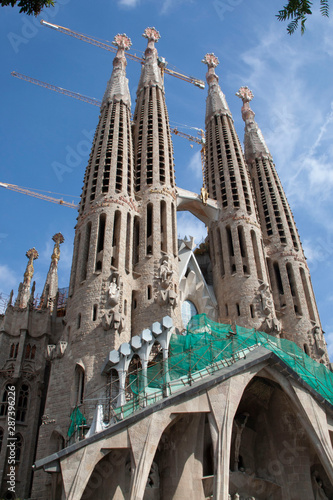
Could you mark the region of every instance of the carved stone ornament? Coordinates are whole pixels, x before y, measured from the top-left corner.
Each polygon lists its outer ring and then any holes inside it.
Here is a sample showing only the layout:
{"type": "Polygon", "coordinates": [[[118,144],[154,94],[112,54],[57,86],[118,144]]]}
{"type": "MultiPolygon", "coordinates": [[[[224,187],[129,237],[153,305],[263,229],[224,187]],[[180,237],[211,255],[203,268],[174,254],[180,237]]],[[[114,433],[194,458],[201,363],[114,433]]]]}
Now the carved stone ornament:
{"type": "Polygon", "coordinates": [[[118,304],[119,300],[119,291],[120,287],[118,286],[117,279],[117,274],[113,274],[111,278],[111,281],[108,290],[108,301],[111,306],[114,306],[118,304]]]}
{"type": "Polygon", "coordinates": [[[212,67],[214,68],[218,66],[219,65],[219,61],[217,57],[214,53],[207,53],[202,60],[202,61],[205,65],[206,63],[208,67],[212,67]]]}
{"type": "Polygon", "coordinates": [[[122,34],[118,34],[114,37],[114,41],[111,43],[121,49],[128,50],[129,50],[132,45],[131,39],[124,33],[122,34]]]}
{"type": "Polygon", "coordinates": [[[164,257],[161,264],[158,274],[156,278],[160,280],[161,287],[165,289],[169,288],[172,279],[173,271],[170,266],[168,262],[168,258],[164,257]]]}
{"type": "Polygon", "coordinates": [[[68,343],[65,341],[59,341],[56,347],[56,351],[57,357],[58,358],[64,357],[63,356],[66,350],[68,343]]]}
{"type": "Polygon", "coordinates": [[[112,310],[110,310],[103,315],[102,320],[102,326],[105,331],[113,330],[114,332],[119,334],[122,332],[124,325],[124,319],[119,313],[112,310]]]}
{"type": "Polygon", "coordinates": [[[142,36],[146,38],[150,41],[150,40],[156,42],[161,38],[160,33],[154,28],[156,27],[147,27],[144,31],[143,35],[142,36]]]}
{"type": "Polygon", "coordinates": [[[253,92],[246,86],[242,86],[235,95],[240,98],[242,99],[243,103],[248,102],[250,102],[253,98],[254,97],[253,92]]]}
{"type": "Polygon", "coordinates": [[[56,352],[56,345],[48,345],[47,348],[46,356],[48,360],[51,360],[55,358],[56,352]]]}

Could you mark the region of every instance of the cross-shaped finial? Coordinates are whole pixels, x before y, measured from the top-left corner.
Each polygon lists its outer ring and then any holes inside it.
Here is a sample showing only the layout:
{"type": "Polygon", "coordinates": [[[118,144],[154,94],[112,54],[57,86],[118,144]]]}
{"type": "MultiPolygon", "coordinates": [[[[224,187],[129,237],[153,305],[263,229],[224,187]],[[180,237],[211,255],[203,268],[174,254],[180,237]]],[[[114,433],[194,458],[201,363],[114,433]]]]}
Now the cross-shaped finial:
{"type": "Polygon", "coordinates": [[[114,41],[111,43],[116,46],[120,49],[127,50],[129,50],[132,44],[131,39],[125,34],[118,34],[114,37],[114,41]]]}
{"type": "Polygon", "coordinates": [[[160,38],[160,33],[154,28],[156,27],[149,27],[145,29],[143,34],[142,36],[148,39],[148,41],[158,42],[158,41],[161,37],[160,38]]]}
{"type": "Polygon", "coordinates": [[[56,233],[52,238],[53,241],[57,244],[62,244],[64,242],[64,238],[62,234],[59,232],[60,233],[56,233]]]}
{"type": "Polygon", "coordinates": [[[33,249],[30,249],[26,252],[26,256],[30,259],[34,260],[38,259],[39,255],[36,249],[35,248],[31,248],[33,249]]]}
{"type": "Polygon", "coordinates": [[[214,68],[218,66],[219,62],[218,58],[216,57],[214,53],[207,53],[202,60],[203,64],[207,64],[208,68],[214,68]]]}
{"type": "Polygon", "coordinates": [[[242,86],[236,94],[236,96],[237,96],[242,99],[243,103],[244,104],[251,101],[252,100],[254,96],[252,91],[246,86],[242,86]]]}

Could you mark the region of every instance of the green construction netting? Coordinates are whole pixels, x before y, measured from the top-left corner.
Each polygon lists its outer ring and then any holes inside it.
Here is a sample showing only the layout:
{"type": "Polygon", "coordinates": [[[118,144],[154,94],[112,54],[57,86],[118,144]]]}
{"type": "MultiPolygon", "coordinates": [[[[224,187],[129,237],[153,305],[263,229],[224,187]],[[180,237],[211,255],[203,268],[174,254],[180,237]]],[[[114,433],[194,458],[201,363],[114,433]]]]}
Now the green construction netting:
{"type": "Polygon", "coordinates": [[[73,411],[70,417],[71,421],[72,421],[68,431],[68,437],[70,438],[80,427],[81,426],[86,424],[86,419],[83,415],[78,407],[76,407],[73,411]]]}
{"type": "Polygon", "coordinates": [[[239,359],[240,353],[261,345],[273,352],[289,366],[308,384],[333,405],[333,374],[322,364],[316,362],[303,352],[294,342],[274,337],[265,333],[236,326],[236,333],[232,332],[230,325],[217,323],[209,319],[205,314],[193,316],[187,327],[187,332],[185,336],[172,334],[169,349],[169,357],[163,364],[163,360],[147,368],[147,376],[141,371],[130,376],[130,388],[134,394],[139,395],[153,389],[163,391],[166,385],[172,386],[176,380],[184,378],[184,386],[188,384],[190,380],[194,378],[195,373],[200,371],[208,375],[212,372],[211,368],[215,366],[222,367],[218,362],[225,361],[229,364],[239,359]]]}

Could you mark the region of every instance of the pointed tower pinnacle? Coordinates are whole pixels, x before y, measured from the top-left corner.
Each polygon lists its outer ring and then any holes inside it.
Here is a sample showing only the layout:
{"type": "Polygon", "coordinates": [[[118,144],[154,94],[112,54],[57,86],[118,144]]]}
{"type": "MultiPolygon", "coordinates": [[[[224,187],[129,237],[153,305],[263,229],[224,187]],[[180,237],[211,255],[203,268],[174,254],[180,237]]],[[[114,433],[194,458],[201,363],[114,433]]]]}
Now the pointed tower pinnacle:
{"type": "Polygon", "coordinates": [[[281,324],[282,330],[282,337],[294,341],[311,356],[318,361],[328,362],[328,358],[313,290],[309,271],[293,216],[271,155],[260,130],[254,119],[255,114],[249,104],[254,95],[248,87],[241,87],[236,95],[243,100],[242,115],[245,125],[245,158],[250,172],[256,198],[264,244],[271,288],[277,317],[281,324]]]}
{"type": "Polygon", "coordinates": [[[113,62],[113,69],[112,74],[108,82],[107,87],[102,102],[101,109],[109,102],[113,100],[116,101],[122,101],[129,106],[131,105],[131,101],[127,78],[126,77],[126,68],[127,62],[125,56],[125,50],[129,50],[132,44],[130,38],[125,34],[117,34],[114,38],[112,44],[119,48],[113,62]]]}
{"type": "Polygon", "coordinates": [[[32,248],[25,253],[29,260],[24,274],[24,278],[23,283],[20,284],[18,294],[15,305],[22,308],[26,308],[30,297],[30,288],[31,282],[34,272],[33,261],[38,259],[39,255],[36,249],[32,248]]]}
{"type": "Polygon", "coordinates": [[[201,61],[208,66],[208,70],[206,74],[206,79],[209,86],[208,94],[206,102],[206,120],[210,119],[212,115],[217,114],[228,114],[231,118],[231,113],[227,104],[225,96],[220,87],[218,83],[219,79],[215,72],[215,68],[218,66],[219,62],[218,58],[212,53],[207,53],[201,61]]]}
{"type": "Polygon", "coordinates": [[[54,304],[54,300],[56,297],[58,290],[58,271],[57,273],[58,266],[58,262],[60,258],[60,246],[64,241],[64,236],[60,233],[56,233],[51,239],[55,242],[53,252],[51,258],[51,262],[44,287],[41,299],[41,302],[45,305],[50,307],[50,310],[53,310],[54,304]]]}
{"type": "Polygon", "coordinates": [[[262,156],[267,157],[271,156],[260,129],[254,119],[255,115],[249,104],[254,96],[251,90],[246,86],[242,86],[236,94],[243,101],[242,112],[242,117],[245,123],[244,149],[246,161],[250,161],[256,157],[262,156]]]}
{"type": "Polygon", "coordinates": [[[157,49],[155,48],[155,44],[160,38],[160,33],[153,27],[149,27],[144,30],[143,37],[148,39],[148,43],[145,52],[145,60],[144,64],[142,68],[140,79],[138,87],[138,94],[142,88],[149,85],[156,85],[163,88],[163,80],[160,69],[158,65],[157,53],[157,49]]]}

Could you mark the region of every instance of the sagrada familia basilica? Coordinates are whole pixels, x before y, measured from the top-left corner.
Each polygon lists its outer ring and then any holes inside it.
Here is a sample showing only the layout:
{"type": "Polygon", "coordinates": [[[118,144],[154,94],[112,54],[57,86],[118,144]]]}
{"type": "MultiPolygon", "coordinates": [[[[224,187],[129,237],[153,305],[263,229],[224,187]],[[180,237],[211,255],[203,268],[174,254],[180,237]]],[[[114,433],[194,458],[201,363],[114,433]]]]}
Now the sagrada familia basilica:
{"type": "Polygon", "coordinates": [[[99,120],[85,174],[76,227],[68,298],[60,302],[57,273],[63,235],[53,235],[54,249],[41,300],[35,304],[33,274],[38,252],[34,248],[27,251],[28,264],[15,301],[12,294],[4,314],[0,316],[0,438],[1,498],[44,500],[114,499],[143,500],[236,500],[308,500],[333,498],[333,377],[307,264],[296,225],[271,155],[250,106],[254,94],[246,87],[239,88],[245,131],[243,150],[216,72],[218,61],[214,54],[205,54],[207,86],[204,184],[200,195],[175,186],[172,142],[162,74],[155,43],[161,38],[156,28],[147,28],[143,34],[147,41],[133,118],[126,69],[126,52],[132,43],[126,35],[115,36],[117,52],[101,106],[99,120]],[[196,249],[192,238],[177,241],[177,211],[189,211],[207,226],[207,239],[196,249]]]}

